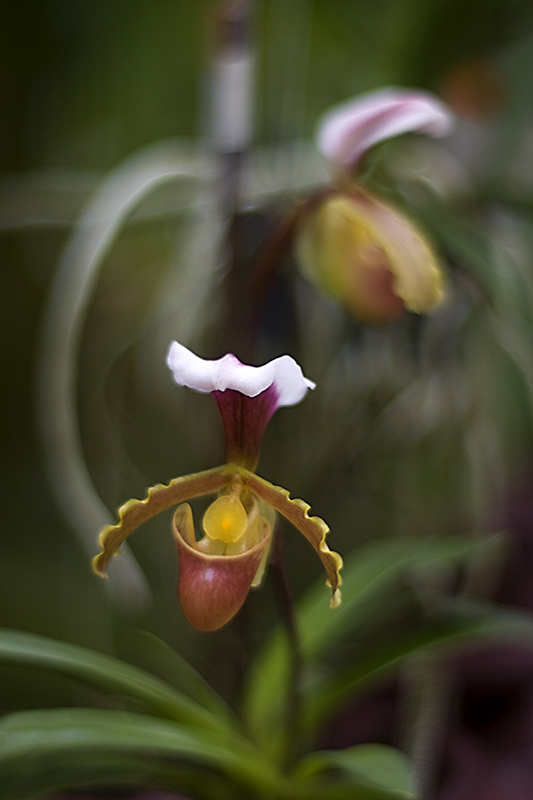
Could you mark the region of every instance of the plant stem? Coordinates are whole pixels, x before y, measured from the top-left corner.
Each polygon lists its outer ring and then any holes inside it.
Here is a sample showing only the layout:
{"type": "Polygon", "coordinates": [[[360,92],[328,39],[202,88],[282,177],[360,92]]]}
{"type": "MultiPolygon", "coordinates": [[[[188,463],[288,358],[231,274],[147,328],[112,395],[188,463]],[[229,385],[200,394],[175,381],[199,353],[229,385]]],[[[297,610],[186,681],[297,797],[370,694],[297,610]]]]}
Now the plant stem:
{"type": "Polygon", "coordinates": [[[289,765],[297,754],[297,743],[299,736],[299,723],[301,695],[300,695],[302,664],[301,644],[294,609],[294,604],[288,581],[282,554],[282,541],[278,524],[276,524],[271,559],[271,572],[275,585],[278,603],[288,642],[290,659],[287,686],[286,721],[286,740],[287,746],[286,761],[289,765]]]}
{"type": "Polygon", "coordinates": [[[438,654],[426,653],[410,661],[404,679],[408,705],[407,714],[411,718],[409,728],[408,739],[405,743],[405,747],[412,759],[415,796],[417,800],[431,800],[435,797],[437,777],[441,757],[449,706],[452,681],[448,671],[449,667],[438,654]]]}

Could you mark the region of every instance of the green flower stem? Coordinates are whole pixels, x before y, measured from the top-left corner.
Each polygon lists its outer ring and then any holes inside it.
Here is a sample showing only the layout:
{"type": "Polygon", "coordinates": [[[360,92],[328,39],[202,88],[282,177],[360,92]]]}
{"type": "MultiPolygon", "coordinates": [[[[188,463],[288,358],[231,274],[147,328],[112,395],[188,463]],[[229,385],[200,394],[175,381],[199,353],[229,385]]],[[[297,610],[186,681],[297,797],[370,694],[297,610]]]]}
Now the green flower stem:
{"type": "Polygon", "coordinates": [[[451,677],[441,654],[429,652],[416,657],[410,661],[404,683],[413,719],[410,732],[410,740],[405,744],[412,760],[413,780],[417,800],[431,800],[435,796],[436,784],[449,707],[451,684],[451,677]]]}
{"type": "Polygon", "coordinates": [[[285,762],[289,766],[298,754],[297,749],[301,704],[302,653],[293,600],[288,581],[282,554],[282,542],[278,523],[276,525],[270,566],[276,589],[278,602],[287,638],[290,658],[287,689],[286,720],[286,741],[285,762]]]}

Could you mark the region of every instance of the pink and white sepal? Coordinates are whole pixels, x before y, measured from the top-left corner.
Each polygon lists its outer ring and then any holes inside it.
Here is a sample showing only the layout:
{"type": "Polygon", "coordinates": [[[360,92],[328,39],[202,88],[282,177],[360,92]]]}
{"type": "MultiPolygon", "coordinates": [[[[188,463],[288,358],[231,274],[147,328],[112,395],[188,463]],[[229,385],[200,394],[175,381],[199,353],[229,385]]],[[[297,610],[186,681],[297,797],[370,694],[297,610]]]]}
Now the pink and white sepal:
{"type": "Polygon", "coordinates": [[[176,383],[201,392],[211,392],[217,404],[221,415],[225,433],[227,461],[236,463],[253,470],[257,465],[261,441],[267,424],[273,414],[279,407],[295,405],[301,401],[309,389],[315,389],[315,384],[304,376],[301,367],[291,356],[283,355],[259,367],[242,364],[233,354],[228,354],[217,360],[204,360],[175,340],[168,350],[167,362],[176,383]]]}
{"type": "Polygon", "coordinates": [[[370,148],[385,140],[409,132],[420,132],[438,138],[450,135],[455,123],[455,118],[448,107],[434,95],[424,91],[390,87],[363,94],[332,108],[324,114],[318,125],[317,148],[335,169],[353,171],[370,148]]]}

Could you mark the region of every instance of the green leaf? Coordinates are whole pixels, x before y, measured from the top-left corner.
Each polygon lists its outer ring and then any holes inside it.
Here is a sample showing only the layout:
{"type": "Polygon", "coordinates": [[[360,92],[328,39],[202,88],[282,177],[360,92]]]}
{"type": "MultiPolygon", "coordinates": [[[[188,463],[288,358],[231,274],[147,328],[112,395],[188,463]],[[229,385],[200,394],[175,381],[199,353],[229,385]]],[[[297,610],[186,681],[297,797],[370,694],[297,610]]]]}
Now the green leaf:
{"type": "Polygon", "coordinates": [[[362,684],[397,665],[404,659],[428,647],[466,645],[485,639],[513,639],[533,644],[533,619],[527,614],[500,611],[490,606],[458,600],[436,602],[434,612],[413,630],[405,632],[368,652],[358,659],[352,660],[348,668],[333,677],[327,676],[313,685],[307,694],[301,722],[303,729],[311,733],[329,716],[352,696],[362,684]]]}
{"type": "Polygon", "coordinates": [[[14,630],[0,629],[0,661],[43,667],[83,681],[115,694],[119,694],[137,702],[159,716],[174,719],[184,724],[195,725],[215,730],[230,732],[236,727],[236,723],[232,723],[227,709],[221,714],[217,715],[164,682],[141,669],[115,658],[80,646],[14,630]]]}
{"type": "Polygon", "coordinates": [[[138,630],[135,635],[136,639],[134,646],[143,664],[155,675],[210,711],[215,715],[223,719],[233,720],[237,725],[237,721],[231,709],[223,699],[188,661],[169,645],[151,632],[138,630]]]}
{"type": "Polygon", "coordinates": [[[298,623],[304,655],[310,658],[331,647],[332,643],[345,634],[347,630],[364,621],[373,608],[372,603],[377,596],[385,594],[398,579],[413,569],[440,563],[459,562],[471,554],[473,549],[484,545],[487,540],[455,536],[440,539],[425,541],[390,538],[371,543],[362,547],[347,560],[343,571],[342,602],[338,608],[331,610],[324,601],[324,590],[319,585],[312,589],[298,605],[298,623]]]}
{"type": "Polygon", "coordinates": [[[183,776],[182,769],[184,763],[198,767],[199,778],[205,768],[216,771],[258,797],[285,793],[286,781],[251,744],[213,732],[133,713],[90,709],[60,709],[62,710],[22,712],[10,715],[0,721],[0,798],[7,800],[29,797],[31,791],[41,791],[50,786],[66,789],[74,782],[81,786],[85,781],[106,783],[108,766],[110,762],[116,778],[131,758],[137,761],[136,780],[145,774],[157,779],[165,786],[181,789],[183,776]],[[89,769],[91,759],[103,768],[99,777],[99,767],[89,769]],[[68,778],[63,777],[63,764],[68,766],[68,778]]]}
{"type": "MultiPolygon", "coordinates": [[[[297,621],[303,659],[312,660],[333,649],[340,637],[352,632],[369,618],[378,599],[389,593],[397,580],[415,567],[464,559],[481,542],[461,537],[449,537],[444,539],[424,542],[393,539],[384,539],[362,547],[347,560],[343,573],[342,602],[338,608],[329,610],[326,591],[321,585],[313,589],[297,605],[297,621]]],[[[284,735],[290,668],[290,657],[285,632],[277,627],[252,665],[243,710],[245,720],[255,740],[276,758],[280,758],[286,746],[284,735]]]]}
{"type": "MultiPolygon", "coordinates": [[[[379,797],[396,798],[404,800],[414,797],[410,764],[405,754],[395,748],[380,744],[364,744],[339,750],[321,751],[310,754],[301,760],[295,771],[295,775],[299,780],[307,781],[319,773],[333,769],[340,770],[349,779],[353,789],[358,788],[375,791],[379,797]]],[[[364,796],[368,797],[368,791],[364,796]]]]}
{"type": "Polygon", "coordinates": [[[141,757],[137,754],[108,752],[102,753],[90,749],[86,751],[66,751],[49,752],[7,760],[0,768],[1,772],[0,800],[27,800],[55,794],[66,790],[91,789],[109,792],[112,788],[134,790],[148,787],[182,791],[186,796],[190,793],[209,800],[239,800],[242,794],[232,782],[199,765],[186,765],[161,758],[141,757]]]}

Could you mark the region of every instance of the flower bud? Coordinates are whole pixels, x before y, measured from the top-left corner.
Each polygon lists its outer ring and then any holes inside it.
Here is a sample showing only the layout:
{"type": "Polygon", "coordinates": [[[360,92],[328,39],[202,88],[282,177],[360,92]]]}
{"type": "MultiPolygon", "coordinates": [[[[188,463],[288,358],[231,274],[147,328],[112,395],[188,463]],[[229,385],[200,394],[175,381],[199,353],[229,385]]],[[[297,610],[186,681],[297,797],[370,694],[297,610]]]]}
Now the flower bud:
{"type": "Polygon", "coordinates": [[[428,312],[441,302],[443,294],[441,269],[429,244],[415,225],[398,211],[357,187],[329,194],[317,205],[303,216],[296,238],[296,257],[304,275],[321,290],[339,300],[343,306],[361,322],[368,324],[383,324],[398,318],[405,309],[418,313],[428,312]]]}

